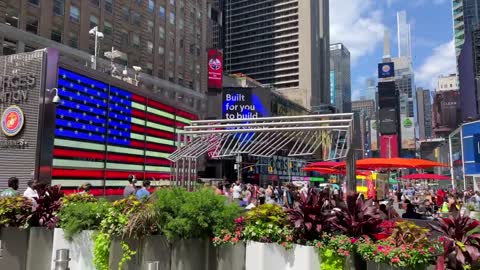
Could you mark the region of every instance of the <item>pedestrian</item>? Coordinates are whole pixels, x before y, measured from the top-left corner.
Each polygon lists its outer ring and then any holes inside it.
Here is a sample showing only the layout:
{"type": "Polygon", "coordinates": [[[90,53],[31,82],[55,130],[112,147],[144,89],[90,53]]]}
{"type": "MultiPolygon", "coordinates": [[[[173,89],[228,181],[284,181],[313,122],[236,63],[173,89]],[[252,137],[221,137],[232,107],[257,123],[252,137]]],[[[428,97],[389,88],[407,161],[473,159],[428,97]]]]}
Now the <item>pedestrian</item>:
{"type": "Polygon", "coordinates": [[[34,198],[38,198],[38,193],[36,189],[37,181],[35,180],[29,180],[27,183],[27,189],[24,191],[23,196],[30,199],[34,200],[34,198]]]}
{"type": "Polygon", "coordinates": [[[142,201],[147,199],[150,195],[150,191],[149,190],[151,186],[151,184],[150,180],[144,180],[142,186],[144,186],[140,189],[136,191],[136,195],[137,199],[142,201]]]}
{"type": "Polygon", "coordinates": [[[135,196],[137,191],[136,184],[137,180],[135,175],[129,175],[128,178],[128,185],[124,188],[124,192],[123,194],[124,198],[127,198],[131,196],[135,196]]]}
{"type": "Polygon", "coordinates": [[[237,181],[234,185],[232,189],[232,192],[233,200],[237,202],[240,202],[242,198],[242,189],[240,181],[237,181]]]}
{"type": "Polygon", "coordinates": [[[89,183],[86,183],[82,184],[79,188],[80,194],[88,194],[90,192],[92,185],[89,183]]]}
{"type": "Polygon", "coordinates": [[[0,193],[0,197],[10,197],[19,196],[20,194],[18,191],[19,186],[19,182],[18,178],[14,177],[10,177],[8,180],[8,188],[3,191],[0,193]]]}

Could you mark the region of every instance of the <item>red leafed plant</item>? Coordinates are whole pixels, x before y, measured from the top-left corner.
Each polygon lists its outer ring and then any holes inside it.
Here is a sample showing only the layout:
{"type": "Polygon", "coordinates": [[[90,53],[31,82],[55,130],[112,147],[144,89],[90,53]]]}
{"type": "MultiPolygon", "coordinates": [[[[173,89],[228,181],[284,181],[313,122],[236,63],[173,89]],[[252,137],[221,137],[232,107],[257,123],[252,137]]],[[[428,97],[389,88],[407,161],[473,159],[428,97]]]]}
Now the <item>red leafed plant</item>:
{"type": "Polygon", "coordinates": [[[300,197],[299,204],[295,208],[287,210],[288,219],[295,232],[297,238],[300,242],[304,242],[318,240],[323,232],[327,230],[328,223],[327,220],[331,216],[327,210],[332,205],[329,201],[329,195],[328,191],[319,192],[314,189],[310,189],[306,195],[302,193],[300,197]]]}
{"type": "Polygon", "coordinates": [[[38,198],[36,198],[36,207],[29,220],[31,226],[40,227],[46,227],[50,229],[54,229],[59,221],[56,213],[60,210],[61,204],[61,199],[64,195],[61,190],[60,186],[56,186],[48,187],[44,185],[39,185],[37,189],[38,194],[38,198]]]}
{"type": "Polygon", "coordinates": [[[343,233],[351,237],[357,237],[366,236],[373,237],[375,234],[380,232],[379,225],[383,222],[378,213],[378,209],[374,206],[372,201],[370,200],[364,202],[362,199],[358,199],[358,194],[347,195],[346,206],[339,210],[334,211],[334,216],[328,219],[332,225],[343,233]]]}
{"type": "Polygon", "coordinates": [[[461,267],[472,267],[468,269],[478,269],[480,256],[480,231],[479,222],[466,216],[457,215],[459,216],[451,216],[447,218],[436,218],[436,224],[430,224],[431,228],[441,233],[440,241],[443,245],[443,254],[437,258],[437,270],[444,270],[446,264],[449,269],[465,269],[461,267]]]}

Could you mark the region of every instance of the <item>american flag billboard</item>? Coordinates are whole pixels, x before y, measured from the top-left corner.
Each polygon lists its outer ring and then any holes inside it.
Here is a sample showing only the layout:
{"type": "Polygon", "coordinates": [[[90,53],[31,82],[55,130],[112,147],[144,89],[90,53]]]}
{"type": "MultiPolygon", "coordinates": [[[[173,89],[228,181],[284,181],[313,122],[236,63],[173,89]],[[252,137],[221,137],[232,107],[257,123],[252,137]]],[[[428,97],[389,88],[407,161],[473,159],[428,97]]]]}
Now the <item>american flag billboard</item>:
{"type": "Polygon", "coordinates": [[[195,119],[195,115],[158,102],[151,99],[62,68],[60,68],[58,74],[58,88],[61,101],[56,110],[56,124],[53,157],[52,184],[59,184],[68,189],[74,189],[87,182],[97,189],[92,193],[101,194],[105,186],[107,195],[123,193],[121,188],[127,184],[126,180],[130,174],[134,174],[140,180],[149,179],[168,180],[170,176],[170,161],[166,159],[175,149],[176,132],[195,119]]]}

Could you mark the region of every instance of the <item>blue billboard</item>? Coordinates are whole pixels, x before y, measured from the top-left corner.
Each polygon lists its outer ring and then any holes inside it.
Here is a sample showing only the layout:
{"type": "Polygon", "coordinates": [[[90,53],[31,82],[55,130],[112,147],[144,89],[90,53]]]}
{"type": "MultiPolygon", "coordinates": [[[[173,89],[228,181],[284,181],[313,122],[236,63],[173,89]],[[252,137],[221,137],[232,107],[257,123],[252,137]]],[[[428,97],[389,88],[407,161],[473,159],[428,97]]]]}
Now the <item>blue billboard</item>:
{"type": "Polygon", "coordinates": [[[382,63],[378,64],[378,78],[390,78],[395,76],[394,62],[388,62],[386,63],[382,63]]]}
{"type": "Polygon", "coordinates": [[[466,176],[471,175],[480,175],[480,121],[475,121],[477,122],[467,123],[462,126],[463,153],[465,173],[466,176]]]}

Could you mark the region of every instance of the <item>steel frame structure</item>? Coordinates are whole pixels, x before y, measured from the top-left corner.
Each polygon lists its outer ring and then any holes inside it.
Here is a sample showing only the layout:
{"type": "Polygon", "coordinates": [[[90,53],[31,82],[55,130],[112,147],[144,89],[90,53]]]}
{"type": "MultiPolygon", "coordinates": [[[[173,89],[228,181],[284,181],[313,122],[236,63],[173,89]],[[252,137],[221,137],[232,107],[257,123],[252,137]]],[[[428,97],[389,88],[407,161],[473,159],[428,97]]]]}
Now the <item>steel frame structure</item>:
{"type": "Polygon", "coordinates": [[[237,164],[242,155],[262,157],[271,157],[279,151],[289,147],[288,156],[293,157],[311,157],[319,154],[323,160],[341,159],[346,158],[351,151],[352,139],[354,127],[354,113],[348,113],[338,114],[310,115],[239,119],[204,120],[194,121],[177,134],[176,148],[178,149],[167,158],[172,161],[171,170],[171,181],[178,186],[184,186],[190,189],[197,174],[197,165],[198,159],[207,154],[210,158],[221,159],[237,157],[237,164]]]}

